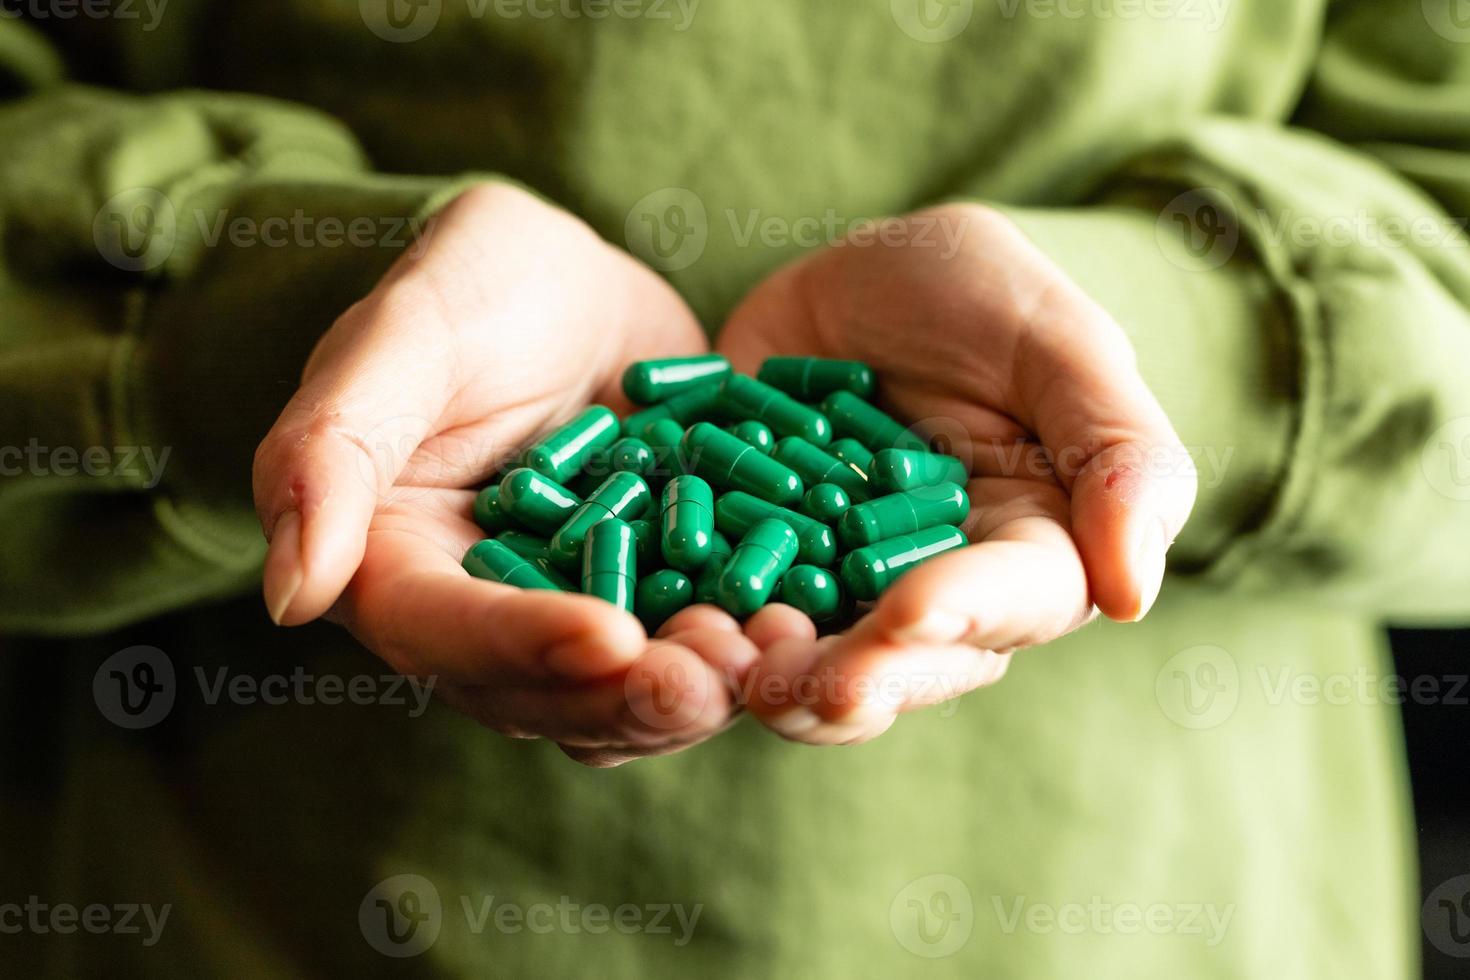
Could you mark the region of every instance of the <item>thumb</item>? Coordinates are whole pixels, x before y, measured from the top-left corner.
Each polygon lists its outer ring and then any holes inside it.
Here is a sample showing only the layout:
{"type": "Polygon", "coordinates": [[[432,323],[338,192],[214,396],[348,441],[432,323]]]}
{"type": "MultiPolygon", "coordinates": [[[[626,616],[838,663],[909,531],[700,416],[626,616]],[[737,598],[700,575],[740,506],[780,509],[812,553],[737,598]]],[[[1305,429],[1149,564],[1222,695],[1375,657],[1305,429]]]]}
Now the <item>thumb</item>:
{"type": "Polygon", "coordinates": [[[1142,618],[1154,604],[1162,585],[1167,553],[1193,509],[1198,487],[1194,463],[1137,367],[1134,351],[1122,328],[1091,299],[1069,284],[1052,292],[1046,307],[1029,323],[1035,343],[1027,373],[1032,375],[1028,411],[1058,475],[1070,492],[1072,531],[1084,563],[1093,604],[1107,617],[1128,623],[1142,618]]]}
{"type": "Polygon", "coordinates": [[[263,590],[270,617],[280,625],[298,625],[320,617],[337,600],[362,561],[369,523],[407,462],[445,409],[451,388],[451,366],[442,345],[411,344],[422,304],[397,301],[379,292],[353,307],[325,334],[305,369],[303,382],[257,450],[252,474],[257,512],[270,543],[265,562],[263,590]]]}

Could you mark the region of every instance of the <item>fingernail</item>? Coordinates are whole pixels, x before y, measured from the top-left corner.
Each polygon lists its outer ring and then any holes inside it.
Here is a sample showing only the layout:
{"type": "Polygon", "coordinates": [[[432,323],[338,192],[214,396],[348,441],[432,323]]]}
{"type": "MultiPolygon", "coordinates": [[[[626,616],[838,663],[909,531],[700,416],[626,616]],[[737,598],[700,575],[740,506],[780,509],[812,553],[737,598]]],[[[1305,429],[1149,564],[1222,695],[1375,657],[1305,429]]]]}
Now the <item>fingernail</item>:
{"type": "Polygon", "coordinates": [[[303,580],[300,543],[301,517],[297,511],[288,511],[278,519],[265,561],[263,577],[263,594],[270,618],[277,625],[281,625],[284,616],[301,587],[303,580]]]}
{"type": "Polygon", "coordinates": [[[785,737],[795,739],[809,733],[821,724],[821,720],[810,708],[800,707],[766,720],[768,727],[785,737]]]}
{"type": "Polygon", "coordinates": [[[1146,522],[1141,534],[1134,556],[1134,572],[1140,587],[1140,605],[1135,621],[1140,620],[1151,610],[1159,595],[1165,570],[1167,553],[1170,544],[1167,529],[1161,518],[1146,522]]]}
{"type": "Polygon", "coordinates": [[[968,634],[970,627],[970,619],[942,610],[929,610],[918,622],[892,631],[893,638],[905,644],[943,646],[959,642],[968,634]]]}

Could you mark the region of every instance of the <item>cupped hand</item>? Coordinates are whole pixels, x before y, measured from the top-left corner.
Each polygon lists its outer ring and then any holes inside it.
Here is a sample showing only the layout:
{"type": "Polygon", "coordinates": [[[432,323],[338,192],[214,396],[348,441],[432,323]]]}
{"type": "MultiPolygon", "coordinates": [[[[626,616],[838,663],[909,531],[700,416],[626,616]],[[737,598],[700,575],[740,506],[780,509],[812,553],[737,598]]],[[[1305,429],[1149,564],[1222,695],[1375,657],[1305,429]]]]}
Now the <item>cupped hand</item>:
{"type": "Polygon", "coordinates": [[[257,451],[254,474],[256,507],[270,542],[263,588],[272,619],[288,626],[329,614],[399,672],[434,679],[441,699],[508,736],[552,738],[579,760],[600,766],[691,745],[726,726],[734,709],[728,678],[741,675],[757,655],[732,619],[708,607],[674,617],[652,641],[632,615],[590,596],[520,590],[471,578],[460,567],[461,556],[483,535],[470,518],[474,491],[520,445],[594,401],[623,408],[616,381],[630,360],[697,353],[707,346],[697,321],[671,288],[635,259],[603,242],[583,223],[516,188],[489,184],[466,192],[445,208],[375,289],[328,330],[308,361],[299,389],[257,451]]]}
{"type": "Polygon", "coordinates": [[[1004,216],[980,205],[951,205],[879,223],[779,271],[754,291],[729,319],[718,344],[740,370],[753,371],[766,356],[786,354],[862,360],[874,367],[883,406],[971,466],[969,546],[936,558],[901,577],[849,633],[818,639],[811,623],[790,607],[768,606],[746,626],[765,654],[746,685],[751,711],[784,736],[817,744],[862,741],[886,730],[900,712],[954,697],[1002,678],[1013,650],[1054,640],[1102,613],[1115,620],[1136,621],[1148,611],[1160,589],[1167,551],[1193,508],[1197,484],[1192,462],[1136,367],[1134,351],[1122,329],[1004,216]]]}

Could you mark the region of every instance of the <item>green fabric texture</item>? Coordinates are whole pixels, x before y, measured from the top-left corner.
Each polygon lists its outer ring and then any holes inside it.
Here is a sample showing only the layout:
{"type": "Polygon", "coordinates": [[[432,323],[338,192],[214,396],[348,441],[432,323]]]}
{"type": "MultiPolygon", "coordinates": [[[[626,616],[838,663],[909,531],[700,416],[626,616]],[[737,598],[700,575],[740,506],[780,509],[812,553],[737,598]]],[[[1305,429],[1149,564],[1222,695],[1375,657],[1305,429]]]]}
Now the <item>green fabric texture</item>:
{"type": "Polygon", "coordinates": [[[1292,693],[1292,679],[1383,678],[1382,620],[1463,621],[1470,610],[1469,386],[1470,28],[1432,4],[1297,0],[1098,5],[850,0],[395,5],[353,0],[172,0],[156,17],[0,17],[0,464],[0,632],[0,723],[9,737],[0,820],[5,902],[170,904],[157,944],[133,935],[6,933],[0,951],[18,975],[213,975],[768,976],[1411,977],[1419,935],[1408,804],[1395,705],[1374,686],[1343,701],[1292,693]],[[1095,626],[1020,658],[1003,685],[904,720],[871,746],[835,752],[788,746],[746,722],[693,752],[601,773],[574,768],[551,746],[500,740],[443,709],[210,703],[214,673],[380,678],[378,661],[330,626],[274,631],[255,596],[263,547],[250,503],[249,459],[323,329],[377,280],[423,221],[471,181],[518,180],[660,267],[713,331],[748,288],[817,242],[761,228],[834,227],[959,197],[996,203],[1119,319],[1202,473],[1200,508],[1171,556],[1173,575],[1147,624],[1095,626]],[[92,680],[110,653],[138,643],[163,649],[179,682],[175,708],[158,726],[130,732],[100,714],[92,680]],[[687,943],[670,913],[671,932],[475,927],[486,898],[498,903],[700,908],[687,943]],[[442,902],[436,941],[410,959],[382,956],[369,939],[374,883],[404,873],[427,878],[442,902]],[[688,239],[659,224],[674,203],[694,222],[688,239]],[[371,228],[362,245],[338,240],[356,219],[371,228]],[[1121,909],[1162,917],[1127,927],[1121,909]]]}

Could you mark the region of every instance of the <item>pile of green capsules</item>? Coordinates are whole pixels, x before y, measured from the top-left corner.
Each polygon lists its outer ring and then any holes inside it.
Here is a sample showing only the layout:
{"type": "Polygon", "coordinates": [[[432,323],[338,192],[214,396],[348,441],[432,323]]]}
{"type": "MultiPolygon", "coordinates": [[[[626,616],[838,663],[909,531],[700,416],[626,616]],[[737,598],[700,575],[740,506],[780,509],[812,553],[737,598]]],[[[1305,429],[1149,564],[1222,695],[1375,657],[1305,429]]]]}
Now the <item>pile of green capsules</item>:
{"type": "Polygon", "coordinates": [[[741,618],[774,601],[790,604],[830,629],[851,621],[859,603],[873,601],[904,572],[967,541],[959,526],[968,515],[967,468],[958,458],[931,452],[928,442],[870,403],[875,384],[871,368],[859,362],[785,357],[767,359],[756,378],[736,373],[721,355],[635,362],[622,378],[624,392],[641,410],[621,422],[609,407],[593,406],[522,453],[502,479],[477,494],[473,518],[490,537],[469,549],[462,565],[473,576],[524,588],[584,592],[636,613],[650,632],[688,604],[712,602],[741,618]]]}

